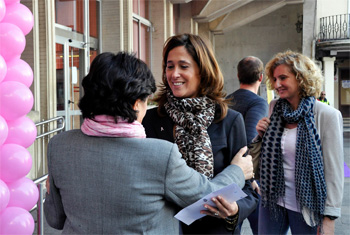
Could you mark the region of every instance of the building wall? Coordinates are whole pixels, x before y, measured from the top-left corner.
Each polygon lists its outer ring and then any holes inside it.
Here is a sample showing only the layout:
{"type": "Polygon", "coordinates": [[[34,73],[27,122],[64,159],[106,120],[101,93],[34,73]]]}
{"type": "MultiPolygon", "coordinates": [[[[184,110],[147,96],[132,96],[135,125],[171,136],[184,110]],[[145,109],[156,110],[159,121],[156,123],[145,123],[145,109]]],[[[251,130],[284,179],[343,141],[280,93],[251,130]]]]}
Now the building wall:
{"type": "Polygon", "coordinates": [[[325,17],[338,15],[345,14],[349,14],[350,8],[350,0],[337,0],[335,5],[335,1],[327,0],[317,0],[316,13],[316,20],[315,24],[316,24],[317,35],[320,31],[320,18],[325,17]]]}
{"type": "Polygon", "coordinates": [[[119,51],[123,48],[123,41],[121,36],[123,29],[123,21],[120,15],[122,11],[123,2],[117,1],[102,1],[101,8],[101,16],[102,20],[101,27],[102,35],[101,48],[103,53],[107,51],[115,53],[119,51]]]}
{"type": "Polygon", "coordinates": [[[337,1],[331,0],[317,0],[317,13],[318,17],[323,17],[335,15],[340,14],[344,14],[349,13],[348,10],[349,0],[335,0],[337,1]]]}
{"type": "MultiPolygon", "coordinates": [[[[318,0],[316,7],[317,7],[316,14],[316,23],[317,37],[321,36],[320,31],[320,22],[322,17],[326,17],[324,22],[328,24],[327,26],[339,24],[339,28],[328,28],[325,36],[330,38],[340,36],[340,35],[345,36],[346,32],[343,23],[348,21],[348,15],[346,15],[350,13],[350,0],[340,0],[336,1],[324,0],[318,0]]],[[[338,68],[349,68],[349,57],[345,58],[339,58],[336,54],[335,56],[325,57],[322,58],[322,66],[325,78],[324,81],[323,88],[326,92],[327,98],[332,106],[339,109],[343,112],[341,106],[344,105],[341,101],[339,86],[341,86],[343,78],[339,77],[338,68]],[[325,64],[328,61],[334,61],[329,65],[325,64]]],[[[330,39],[329,42],[335,45],[337,41],[330,39]]],[[[333,50],[337,51],[336,46],[333,50]]],[[[349,51],[349,48],[346,50],[349,51]]]]}
{"type": "MultiPolygon", "coordinates": [[[[56,116],[56,82],[55,59],[55,48],[54,37],[55,33],[54,28],[54,8],[51,1],[44,1],[22,0],[21,3],[30,9],[34,17],[34,24],[33,28],[26,36],[26,45],[25,49],[21,55],[21,59],[27,62],[33,70],[33,82],[30,88],[33,94],[34,100],[34,104],[31,111],[27,115],[35,124],[43,120],[47,120],[56,116]]],[[[28,149],[32,157],[33,162],[31,171],[26,176],[34,180],[44,174],[43,173],[47,171],[46,166],[46,151],[47,139],[43,138],[35,141],[28,149]]],[[[38,128],[38,135],[42,133],[40,128],[38,128]]]]}
{"type": "Polygon", "coordinates": [[[173,34],[173,22],[169,15],[170,13],[172,17],[171,10],[172,12],[172,4],[165,0],[152,0],[150,7],[150,11],[149,20],[153,23],[152,42],[152,51],[151,49],[152,57],[152,65],[151,69],[156,81],[157,85],[161,82],[162,78],[162,57],[163,45],[167,38],[173,34]]]}
{"type": "Polygon", "coordinates": [[[296,32],[295,25],[297,21],[297,12],[302,12],[302,4],[298,4],[294,5],[288,5],[278,10],[255,21],[223,35],[215,35],[215,51],[216,57],[221,68],[225,79],[225,89],[228,94],[239,88],[239,83],[236,75],[237,71],[236,67],[238,63],[243,57],[251,55],[259,57],[263,61],[264,65],[269,61],[274,54],[289,49],[301,52],[302,48],[301,39],[302,41],[302,34],[296,32]]]}

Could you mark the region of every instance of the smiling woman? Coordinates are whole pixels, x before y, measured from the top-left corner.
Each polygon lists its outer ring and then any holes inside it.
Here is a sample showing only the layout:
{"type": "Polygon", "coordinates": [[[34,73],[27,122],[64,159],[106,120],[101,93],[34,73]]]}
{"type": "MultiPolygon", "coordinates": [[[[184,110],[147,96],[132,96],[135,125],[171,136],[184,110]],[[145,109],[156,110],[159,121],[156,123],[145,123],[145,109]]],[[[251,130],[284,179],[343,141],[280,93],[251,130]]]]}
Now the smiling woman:
{"type": "Polygon", "coordinates": [[[78,104],[84,118],[81,129],[66,131],[54,136],[49,142],[47,155],[49,174],[46,198],[44,208],[46,220],[51,227],[62,230],[65,234],[179,234],[179,225],[174,216],[178,207],[186,207],[211,192],[233,183],[243,186],[245,181],[244,174],[237,172],[241,168],[249,174],[250,165],[237,163],[236,158],[243,160],[243,150],[236,156],[231,166],[227,167],[214,179],[210,181],[204,176],[187,166],[181,157],[176,145],[159,139],[145,139],[145,132],[141,122],[147,108],[147,98],[156,91],[155,79],[145,63],[131,54],[122,51],[117,54],[105,52],[93,59],[89,72],[83,79],[84,95],[78,104]]]}
{"type": "Polygon", "coordinates": [[[270,116],[262,118],[255,127],[262,138],[260,161],[260,177],[262,202],[259,209],[259,234],[286,234],[290,227],[292,234],[334,234],[334,219],[340,216],[344,181],[342,116],[339,111],[316,100],[321,90],[323,78],[320,70],[312,60],[306,56],[292,51],[287,51],[276,55],[267,63],[265,71],[269,88],[276,90],[281,98],[271,101],[269,110],[270,116]]]}
{"type": "Polygon", "coordinates": [[[168,57],[166,68],[166,73],[167,81],[174,95],[179,98],[193,98],[197,96],[200,84],[200,79],[199,68],[197,64],[193,59],[187,52],[184,46],[180,46],[175,48],[169,52],[168,57]]]}
{"type": "Polygon", "coordinates": [[[289,67],[287,65],[283,64],[278,66],[277,66],[273,74],[273,82],[272,84],[277,92],[280,98],[285,99],[287,99],[290,104],[292,105],[294,110],[298,107],[299,101],[300,100],[299,93],[298,82],[294,73],[291,72],[289,67]]]}
{"type": "MultiPolygon", "coordinates": [[[[239,150],[247,144],[243,119],[240,113],[228,109],[223,90],[224,79],[210,46],[200,36],[189,34],[184,34],[171,37],[166,41],[163,51],[163,73],[161,90],[158,95],[157,101],[160,106],[147,111],[143,123],[148,138],[157,138],[175,142],[187,164],[210,179],[223,170],[239,150]]],[[[249,196],[236,202],[228,203],[224,198],[215,198],[216,207],[203,207],[202,214],[210,215],[195,222],[189,226],[183,224],[182,229],[184,234],[206,233],[212,234],[239,233],[240,229],[238,225],[255,209],[258,200],[250,185],[248,180],[243,189],[249,196]]]]}

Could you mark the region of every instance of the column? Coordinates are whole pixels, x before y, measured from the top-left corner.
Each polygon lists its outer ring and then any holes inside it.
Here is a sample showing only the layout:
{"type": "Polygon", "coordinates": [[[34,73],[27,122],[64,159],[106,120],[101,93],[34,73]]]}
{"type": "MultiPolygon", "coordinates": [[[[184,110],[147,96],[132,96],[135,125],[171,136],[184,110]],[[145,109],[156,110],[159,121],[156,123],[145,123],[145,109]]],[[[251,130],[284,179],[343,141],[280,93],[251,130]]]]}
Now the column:
{"type": "Polygon", "coordinates": [[[317,2],[313,0],[304,0],[303,9],[303,21],[302,42],[302,53],[305,55],[309,56],[310,58],[314,58],[315,56],[314,44],[309,42],[313,42],[315,40],[314,37],[314,29],[316,22],[314,22],[316,19],[315,14],[316,16],[316,6],[317,2]]]}
{"type": "Polygon", "coordinates": [[[179,32],[177,32],[178,34],[187,33],[194,33],[193,30],[194,32],[192,21],[192,12],[191,3],[187,3],[185,4],[180,4],[180,15],[179,19],[177,23],[179,25],[177,25],[179,32]]]}
{"type": "Polygon", "coordinates": [[[324,82],[324,89],[326,93],[326,97],[332,107],[334,107],[335,96],[334,87],[334,65],[335,57],[323,57],[323,64],[325,81],[324,82]]]}
{"type": "Polygon", "coordinates": [[[163,47],[164,43],[167,38],[168,31],[169,22],[174,19],[170,19],[167,13],[167,0],[161,0],[156,2],[158,4],[149,4],[150,10],[149,20],[153,23],[154,30],[152,34],[152,46],[151,50],[152,58],[152,72],[156,80],[157,85],[162,79],[162,55],[163,47]]]}
{"type": "Polygon", "coordinates": [[[101,37],[99,40],[101,52],[105,52],[107,51],[111,52],[116,53],[122,50],[125,50],[124,45],[124,37],[123,32],[124,28],[123,11],[124,13],[123,5],[123,1],[101,1],[101,21],[99,25],[101,28],[101,37]]]}

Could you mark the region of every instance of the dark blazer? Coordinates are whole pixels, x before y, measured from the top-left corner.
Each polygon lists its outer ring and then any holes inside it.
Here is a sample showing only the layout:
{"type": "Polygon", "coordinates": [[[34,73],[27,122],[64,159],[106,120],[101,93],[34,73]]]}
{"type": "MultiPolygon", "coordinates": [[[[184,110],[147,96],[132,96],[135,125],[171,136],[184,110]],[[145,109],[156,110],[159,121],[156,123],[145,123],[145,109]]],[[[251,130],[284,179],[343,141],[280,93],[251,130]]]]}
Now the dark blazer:
{"type": "Polygon", "coordinates": [[[249,90],[243,89],[237,89],[233,94],[228,95],[227,99],[232,99],[229,107],[232,109],[241,113],[244,119],[247,138],[247,143],[249,144],[252,142],[253,138],[257,136],[256,126],[259,120],[268,115],[268,102],[258,95],[253,92],[249,90]]]}
{"type": "Polygon", "coordinates": [[[209,182],[205,177],[186,165],[180,154],[176,145],[163,140],[155,139],[95,137],[84,135],[79,129],[58,134],[51,139],[48,148],[48,162],[50,185],[50,194],[46,194],[44,208],[46,219],[49,225],[57,229],[63,229],[63,234],[179,234],[179,222],[174,217],[178,206],[185,207],[211,192],[234,182],[243,187],[244,183],[244,175],[238,166],[231,165],[209,182]]]}
{"type": "MultiPolygon", "coordinates": [[[[220,173],[225,167],[229,165],[232,159],[241,148],[247,145],[244,122],[241,114],[233,110],[228,110],[227,116],[221,121],[217,123],[212,123],[208,128],[208,133],[212,144],[212,148],[214,156],[214,175],[220,173]]],[[[145,127],[147,138],[157,138],[167,140],[174,143],[173,131],[174,123],[169,116],[160,117],[157,112],[157,108],[153,108],[148,110],[142,124],[145,127]]],[[[226,222],[222,219],[206,216],[190,225],[190,226],[183,224],[182,228],[184,233],[191,234],[220,234],[231,233],[233,232],[226,229],[226,222]]],[[[250,186],[250,181],[246,181],[245,187],[243,189],[247,194],[249,196],[236,202],[239,207],[239,218],[238,223],[241,223],[244,219],[248,217],[250,213],[254,211],[258,202],[258,198],[256,194],[250,186]]],[[[237,225],[234,233],[239,235],[240,231],[237,225]]]]}

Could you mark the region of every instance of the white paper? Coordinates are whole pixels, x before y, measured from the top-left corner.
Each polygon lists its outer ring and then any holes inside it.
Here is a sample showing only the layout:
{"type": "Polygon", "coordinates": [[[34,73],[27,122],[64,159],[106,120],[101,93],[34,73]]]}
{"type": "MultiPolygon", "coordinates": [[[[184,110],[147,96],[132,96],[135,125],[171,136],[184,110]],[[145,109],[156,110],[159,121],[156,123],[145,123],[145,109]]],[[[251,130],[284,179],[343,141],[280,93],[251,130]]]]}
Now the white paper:
{"type": "Polygon", "coordinates": [[[237,184],[233,183],[233,184],[227,186],[221,189],[211,193],[194,203],[183,209],[175,215],[175,219],[176,218],[186,224],[189,225],[194,222],[194,221],[203,217],[207,215],[203,214],[199,214],[201,210],[205,210],[204,205],[205,204],[207,204],[215,207],[216,205],[212,202],[211,198],[219,196],[221,196],[226,200],[231,203],[247,196],[241,189],[237,184]]]}

